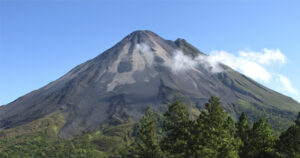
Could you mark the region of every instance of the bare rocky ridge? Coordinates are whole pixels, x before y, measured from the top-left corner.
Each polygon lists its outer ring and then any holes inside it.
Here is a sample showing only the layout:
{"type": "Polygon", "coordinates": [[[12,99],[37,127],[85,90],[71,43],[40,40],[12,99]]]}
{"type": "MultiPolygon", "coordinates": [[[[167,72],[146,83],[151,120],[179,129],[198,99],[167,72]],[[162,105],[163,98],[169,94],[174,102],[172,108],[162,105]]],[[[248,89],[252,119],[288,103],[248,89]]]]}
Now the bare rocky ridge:
{"type": "Polygon", "coordinates": [[[108,123],[112,124],[125,122],[129,120],[138,120],[143,114],[147,106],[158,111],[165,111],[168,103],[177,99],[181,99],[188,103],[193,103],[192,107],[197,108],[201,108],[204,102],[212,95],[218,96],[224,104],[224,108],[228,111],[235,117],[242,111],[247,111],[248,114],[254,118],[261,116],[257,111],[274,114],[279,118],[285,118],[292,121],[296,111],[300,109],[300,104],[290,98],[268,89],[243,75],[222,64],[223,72],[213,73],[203,64],[198,64],[187,69],[178,70],[174,57],[178,51],[182,51],[184,55],[192,59],[198,56],[207,56],[181,38],[173,41],[163,39],[151,31],[135,31],[126,37],[114,46],[93,59],[79,65],[57,80],[43,87],[24,96],[9,104],[0,107],[0,128],[10,128],[27,123],[53,112],[61,111],[66,119],[66,123],[59,131],[59,136],[65,138],[101,128],[101,124],[108,123]]]}

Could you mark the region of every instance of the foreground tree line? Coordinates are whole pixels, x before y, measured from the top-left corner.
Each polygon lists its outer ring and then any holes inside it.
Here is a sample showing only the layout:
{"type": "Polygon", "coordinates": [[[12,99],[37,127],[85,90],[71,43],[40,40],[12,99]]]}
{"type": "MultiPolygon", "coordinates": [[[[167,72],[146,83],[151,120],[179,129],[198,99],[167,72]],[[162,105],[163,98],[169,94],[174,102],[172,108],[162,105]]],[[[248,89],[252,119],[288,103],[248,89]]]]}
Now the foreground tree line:
{"type": "Polygon", "coordinates": [[[138,124],[137,129],[137,136],[135,141],[132,145],[121,152],[119,156],[122,157],[149,158],[239,158],[300,158],[300,112],[294,124],[289,127],[286,131],[282,132],[279,138],[274,137],[274,131],[264,118],[260,119],[251,126],[247,121],[246,114],[242,113],[236,124],[229,114],[222,108],[220,101],[217,97],[212,96],[205,105],[205,110],[201,112],[196,120],[190,119],[189,114],[186,109],[184,104],[179,101],[177,101],[170,105],[164,116],[161,129],[153,112],[148,108],[145,114],[138,124]]]}

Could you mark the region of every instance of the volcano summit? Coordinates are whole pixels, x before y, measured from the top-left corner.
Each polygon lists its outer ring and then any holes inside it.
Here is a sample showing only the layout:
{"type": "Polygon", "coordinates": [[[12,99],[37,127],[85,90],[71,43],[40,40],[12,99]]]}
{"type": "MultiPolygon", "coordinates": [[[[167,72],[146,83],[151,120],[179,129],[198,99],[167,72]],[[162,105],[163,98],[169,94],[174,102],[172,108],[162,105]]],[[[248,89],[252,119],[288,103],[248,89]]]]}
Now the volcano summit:
{"type": "Polygon", "coordinates": [[[127,36],[114,46],[93,59],[79,65],[57,80],[41,88],[23,96],[11,103],[0,107],[0,128],[8,129],[24,125],[53,113],[61,113],[66,121],[58,131],[60,137],[65,138],[100,129],[103,124],[119,124],[140,119],[148,106],[155,110],[164,112],[167,108],[167,104],[175,100],[179,99],[186,103],[191,114],[201,108],[211,95],[221,98],[224,108],[234,117],[239,116],[241,112],[246,112],[250,120],[254,120],[260,117],[266,117],[271,124],[279,130],[288,126],[296,117],[296,112],[300,110],[300,104],[289,97],[283,95],[267,88],[221,63],[213,63],[207,60],[208,56],[181,38],[174,41],[164,39],[150,31],[135,31],[127,36]]]}

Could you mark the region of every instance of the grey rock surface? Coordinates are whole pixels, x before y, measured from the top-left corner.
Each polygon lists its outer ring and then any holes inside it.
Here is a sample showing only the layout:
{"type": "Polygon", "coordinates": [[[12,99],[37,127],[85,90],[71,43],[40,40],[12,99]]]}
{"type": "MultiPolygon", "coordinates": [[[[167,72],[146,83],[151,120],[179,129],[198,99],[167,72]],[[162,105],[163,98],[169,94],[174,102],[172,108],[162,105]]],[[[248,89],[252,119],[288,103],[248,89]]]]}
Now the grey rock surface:
{"type": "MultiPolygon", "coordinates": [[[[219,73],[211,73],[204,64],[198,64],[183,71],[175,69],[174,57],[177,51],[181,51],[190,59],[206,55],[182,39],[172,41],[163,39],[151,31],[135,31],[126,37],[114,46],[93,59],[79,65],[57,80],[41,88],[23,96],[11,103],[0,107],[0,128],[10,128],[27,123],[56,111],[61,111],[64,115],[66,119],[66,124],[59,130],[59,136],[65,138],[71,137],[79,134],[83,132],[97,130],[105,123],[121,123],[130,120],[136,121],[141,118],[147,106],[158,111],[165,111],[168,103],[177,99],[187,100],[192,103],[197,107],[203,105],[211,95],[215,95],[221,98],[225,109],[235,117],[239,114],[235,107],[240,100],[245,100],[253,105],[258,102],[263,102],[262,98],[256,96],[255,93],[263,93],[268,98],[277,97],[290,101],[282,110],[286,110],[290,107],[300,109],[299,103],[287,97],[266,88],[243,75],[238,73],[226,66],[222,65],[224,71],[219,73]],[[247,90],[251,86],[253,90],[247,90]]],[[[265,105],[271,108],[273,105],[265,105]]]]}

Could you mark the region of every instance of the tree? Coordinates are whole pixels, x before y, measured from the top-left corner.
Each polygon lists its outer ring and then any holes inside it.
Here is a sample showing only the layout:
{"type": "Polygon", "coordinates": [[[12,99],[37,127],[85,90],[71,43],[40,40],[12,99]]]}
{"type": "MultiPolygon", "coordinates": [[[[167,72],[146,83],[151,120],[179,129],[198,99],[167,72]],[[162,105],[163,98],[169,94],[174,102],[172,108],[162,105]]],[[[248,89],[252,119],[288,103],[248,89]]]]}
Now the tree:
{"type": "Polygon", "coordinates": [[[296,120],[295,121],[296,126],[300,127],[300,112],[298,112],[298,115],[296,120]]]}
{"type": "Polygon", "coordinates": [[[272,158],[274,157],[275,149],[274,150],[275,141],[274,132],[270,125],[269,125],[263,117],[256,122],[254,123],[250,136],[250,143],[248,147],[247,145],[248,151],[246,157],[253,158],[272,158]]]}
{"type": "Polygon", "coordinates": [[[249,136],[251,129],[247,121],[247,117],[245,113],[243,112],[240,117],[238,123],[236,125],[237,131],[236,136],[241,139],[242,143],[239,148],[239,156],[242,157],[246,157],[246,153],[247,153],[250,140],[249,141],[249,136]]]}
{"type": "Polygon", "coordinates": [[[139,157],[144,158],[158,158],[162,156],[161,151],[159,145],[157,141],[156,129],[157,123],[156,119],[153,114],[150,108],[148,106],[145,114],[138,124],[137,129],[137,137],[135,143],[135,147],[136,145],[135,151],[139,157]]]}
{"type": "Polygon", "coordinates": [[[161,142],[161,146],[162,150],[166,153],[168,158],[185,158],[189,157],[191,148],[189,147],[190,133],[190,126],[191,122],[189,119],[189,115],[184,105],[180,101],[176,101],[170,105],[167,111],[164,115],[165,116],[165,120],[163,122],[163,131],[165,135],[162,140],[161,142]]]}
{"type": "Polygon", "coordinates": [[[235,139],[235,127],[234,122],[228,114],[221,105],[219,98],[212,96],[208,101],[205,106],[206,111],[202,112],[196,122],[196,127],[193,134],[196,134],[195,138],[196,142],[193,146],[193,150],[196,151],[195,157],[212,158],[238,158],[238,148],[240,143],[239,139],[235,139]]]}
{"type": "Polygon", "coordinates": [[[285,131],[280,135],[279,139],[276,144],[276,147],[278,151],[282,157],[291,158],[299,158],[300,156],[300,113],[299,111],[297,119],[295,120],[295,124],[292,125],[285,131]]]}
{"type": "Polygon", "coordinates": [[[116,158],[138,158],[139,156],[136,151],[137,151],[136,147],[136,143],[135,145],[134,143],[130,145],[126,145],[120,149],[117,153],[113,155],[116,158]]]}

